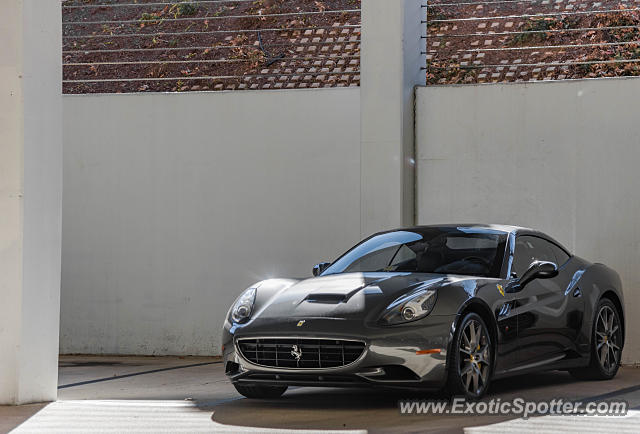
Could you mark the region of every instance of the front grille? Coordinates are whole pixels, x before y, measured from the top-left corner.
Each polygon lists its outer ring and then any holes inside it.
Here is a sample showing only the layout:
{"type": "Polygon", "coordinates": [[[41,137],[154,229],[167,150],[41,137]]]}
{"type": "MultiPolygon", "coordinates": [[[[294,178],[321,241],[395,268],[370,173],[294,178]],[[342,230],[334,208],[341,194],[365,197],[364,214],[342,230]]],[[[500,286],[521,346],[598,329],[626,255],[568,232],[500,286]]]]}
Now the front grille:
{"type": "Polygon", "coordinates": [[[270,367],[293,368],[311,369],[334,368],[348,365],[356,361],[363,353],[365,349],[365,343],[356,341],[316,339],[279,338],[262,338],[258,339],[242,339],[238,341],[238,348],[244,358],[257,365],[270,367]]]}

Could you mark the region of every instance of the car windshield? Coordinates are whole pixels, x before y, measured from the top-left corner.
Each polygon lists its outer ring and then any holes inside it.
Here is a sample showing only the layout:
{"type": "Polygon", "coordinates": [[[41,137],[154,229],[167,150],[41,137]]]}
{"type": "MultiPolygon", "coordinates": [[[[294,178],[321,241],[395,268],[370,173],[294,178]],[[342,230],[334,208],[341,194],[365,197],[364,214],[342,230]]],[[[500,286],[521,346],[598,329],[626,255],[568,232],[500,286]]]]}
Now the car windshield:
{"type": "Polygon", "coordinates": [[[321,275],[354,272],[412,272],[468,275],[488,277],[499,277],[502,265],[507,237],[505,232],[490,229],[478,228],[452,227],[450,228],[426,228],[418,230],[403,230],[384,233],[372,236],[350,250],[327,268],[321,275]]]}

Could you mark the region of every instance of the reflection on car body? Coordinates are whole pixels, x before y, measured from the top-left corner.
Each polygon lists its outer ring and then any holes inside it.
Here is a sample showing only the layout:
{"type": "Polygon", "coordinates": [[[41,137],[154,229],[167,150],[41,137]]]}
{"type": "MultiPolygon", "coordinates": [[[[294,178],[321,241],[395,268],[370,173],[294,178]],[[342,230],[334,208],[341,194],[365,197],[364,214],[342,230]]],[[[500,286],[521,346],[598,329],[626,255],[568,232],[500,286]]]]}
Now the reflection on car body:
{"type": "Polygon", "coordinates": [[[619,274],[601,264],[593,264],[572,254],[554,239],[540,232],[514,226],[492,225],[442,225],[409,228],[379,233],[369,237],[331,263],[320,263],[313,268],[314,277],[303,279],[272,279],[259,282],[244,291],[231,307],[223,331],[225,371],[239,392],[251,398],[278,397],[291,385],[314,386],[373,386],[439,389],[473,398],[484,396],[493,378],[546,369],[566,369],[579,378],[612,379],[619,367],[624,340],[624,304],[619,274]]]}

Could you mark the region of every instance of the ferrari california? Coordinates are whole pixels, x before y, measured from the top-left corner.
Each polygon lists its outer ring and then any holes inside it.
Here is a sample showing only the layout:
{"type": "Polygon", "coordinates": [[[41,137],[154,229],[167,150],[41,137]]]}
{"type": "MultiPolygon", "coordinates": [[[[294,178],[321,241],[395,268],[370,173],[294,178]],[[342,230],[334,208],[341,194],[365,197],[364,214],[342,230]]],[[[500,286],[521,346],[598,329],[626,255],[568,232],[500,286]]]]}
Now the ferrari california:
{"type": "Polygon", "coordinates": [[[239,393],[250,398],[277,398],[290,386],[373,386],[444,390],[448,394],[477,400],[487,392],[493,379],[545,370],[566,370],[579,379],[613,379],[619,368],[625,335],[624,305],[621,281],[617,273],[603,264],[593,263],[572,254],[556,240],[538,231],[513,226],[491,225],[443,225],[408,228],[378,233],[362,241],[333,262],[315,265],[311,279],[271,279],[256,283],[241,293],[229,310],[223,329],[224,371],[239,393]]]}

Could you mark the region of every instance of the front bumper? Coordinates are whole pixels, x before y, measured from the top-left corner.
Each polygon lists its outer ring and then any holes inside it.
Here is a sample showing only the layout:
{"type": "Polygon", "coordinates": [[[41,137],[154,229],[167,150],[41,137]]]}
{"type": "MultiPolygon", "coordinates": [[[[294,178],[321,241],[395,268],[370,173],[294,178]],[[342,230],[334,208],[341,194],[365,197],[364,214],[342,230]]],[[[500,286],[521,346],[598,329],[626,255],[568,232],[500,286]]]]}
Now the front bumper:
{"type": "Polygon", "coordinates": [[[330,318],[305,318],[305,327],[296,327],[303,318],[289,318],[277,321],[257,319],[244,326],[225,324],[223,336],[225,372],[233,383],[257,383],[273,385],[344,387],[352,386],[417,387],[429,389],[439,389],[445,384],[447,352],[451,341],[456,315],[446,316],[432,316],[413,323],[389,327],[366,326],[360,321],[330,318]],[[357,340],[365,343],[365,350],[360,358],[347,366],[320,369],[268,367],[254,364],[243,356],[238,349],[237,340],[244,338],[288,338],[357,340]]]}

